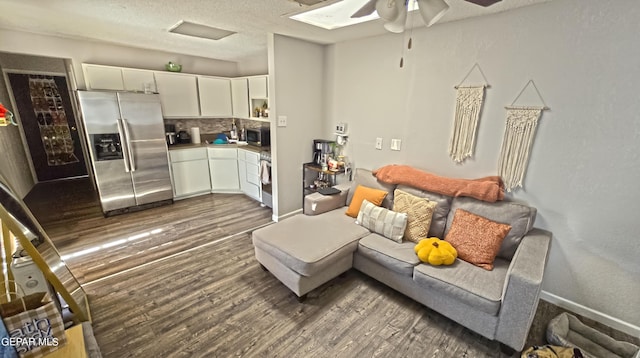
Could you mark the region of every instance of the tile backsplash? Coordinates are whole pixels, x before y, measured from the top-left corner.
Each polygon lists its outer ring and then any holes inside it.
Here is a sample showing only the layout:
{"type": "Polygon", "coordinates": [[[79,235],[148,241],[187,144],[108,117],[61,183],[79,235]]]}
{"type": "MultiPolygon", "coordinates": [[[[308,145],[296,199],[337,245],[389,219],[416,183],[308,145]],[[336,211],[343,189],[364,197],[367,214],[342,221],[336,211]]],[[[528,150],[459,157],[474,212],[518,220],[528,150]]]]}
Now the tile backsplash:
{"type": "MultiPolygon", "coordinates": [[[[164,119],[164,124],[174,124],[176,128],[176,131],[189,131],[193,127],[200,127],[200,134],[214,134],[226,132],[227,133],[231,130],[233,119],[231,118],[196,118],[174,119],[164,119]]],[[[245,119],[236,119],[236,126],[240,129],[244,127],[250,129],[259,128],[263,126],[269,126],[268,122],[257,121],[245,119]]]]}

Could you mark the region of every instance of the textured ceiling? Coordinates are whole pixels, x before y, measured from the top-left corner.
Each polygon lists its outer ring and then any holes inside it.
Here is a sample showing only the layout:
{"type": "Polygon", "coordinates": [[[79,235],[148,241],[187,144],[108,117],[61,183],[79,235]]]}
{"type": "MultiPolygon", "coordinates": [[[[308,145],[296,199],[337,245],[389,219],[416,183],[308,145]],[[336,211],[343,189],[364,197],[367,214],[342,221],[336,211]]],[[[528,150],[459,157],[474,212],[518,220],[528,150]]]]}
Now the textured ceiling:
{"type": "MultiPolygon", "coordinates": [[[[134,0],[0,0],[0,28],[47,34],[64,37],[98,41],[149,49],[159,50],[231,61],[242,61],[252,56],[266,56],[267,33],[277,33],[325,44],[385,33],[381,19],[334,30],[325,30],[292,20],[283,15],[301,11],[306,8],[290,0],[134,0]],[[238,33],[218,41],[193,38],[168,32],[180,19],[237,32],[238,33]]],[[[460,0],[447,0],[451,8],[439,23],[509,10],[551,0],[505,0],[487,8],[482,7],[460,0]]],[[[356,9],[368,0],[342,0],[353,2],[356,9]]],[[[418,19],[415,26],[424,26],[418,19]]]]}

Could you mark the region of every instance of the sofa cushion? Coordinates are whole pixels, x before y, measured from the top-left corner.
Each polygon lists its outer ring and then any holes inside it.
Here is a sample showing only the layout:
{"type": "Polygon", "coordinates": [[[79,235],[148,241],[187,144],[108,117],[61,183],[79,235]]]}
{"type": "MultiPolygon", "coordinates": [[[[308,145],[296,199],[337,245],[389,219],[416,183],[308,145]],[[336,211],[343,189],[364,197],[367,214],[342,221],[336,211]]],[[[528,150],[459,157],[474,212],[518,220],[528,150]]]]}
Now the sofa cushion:
{"type": "Polygon", "coordinates": [[[427,237],[431,224],[432,217],[436,207],[437,203],[426,198],[422,198],[408,193],[400,189],[396,188],[394,192],[394,198],[393,209],[394,211],[407,214],[407,225],[403,239],[416,243],[427,237]]]}
{"type": "Polygon", "coordinates": [[[536,213],[536,209],[519,203],[503,201],[493,203],[483,202],[472,198],[464,197],[455,197],[452,202],[450,211],[451,213],[447,219],[446,232],[450,229],[453,219],[455,211],[460,208],[472,213],[497,222],[510,225],[512,228],[503,241],[498,256],[506,259],[511,260],[520,242],[526,233],[530,231],[534,224],[536,213]]]}
{"type": "Polygon", "coordinates": [[[376,233],[373,233],[359,240],[358,247],[358,253],[363,256],[395,272],[409,276],[412,276],[414,267],[420,263],[419,259],[415,253],[414,248],[415,244],[411,242],[406,242],[398,243],[391,241],[376,233]]]}
{"type": "Polygon", "coordinates": [[[421,263],[414,268],[413,281],[423,288],[436,291],[488,314],[496,315],[500,309],[504,284],[509,266],[509,261],[498,258],[495,262],[494,270],[488,271],[464,261],[458,259],[452,266],[433,266],[421,263]]]}
{"type": "Polygon", "coordinates": [[[498,223],[477,215],[471,213],[462,209],[456,209],[452,225],[444,239],[457,250],[459,258],[480,267],[489,270],[493,270],[493,263],[503,241],[507,234],[511,229],[510,225],[498,223]]]}
{"type": "Polygon", "coordinates": [[[252,235],[253,244],[276,258],[286,266],[304,276],[310,276],[330,266],[337,260],[345,255],[351,255],[356,250],[359,239],[369,234],[368,230],[354,223],[354,219],[344,215],[344,207],[320,215],[310,216],[299,214],[275,224],[254,231],[252,235]]]}
{"type": "Polygon", "coordinates": [[[381,206],[386,208],[391,209],[393,205],[393,192],[396,186],[395,184],[388,184],[377,180],[370,170],[365,169],[361,168],[356,168],[355,171],[353,181],[347,197],[347,205],[350,205],[357,186],[360,185],[367,187],[386,191],[388,193],[382,202],[381,206]]]}
{"type": "Polygon", "coordinates": [[[407,224],[407,214],[403,213],[398,213],[375,205],[365,199],[363,202],[357,217],[356,223],[376,233],[380,234],[389,239],[398,243],[402,242],[407,224]]]}
{"type": "Polygon", "coordinates": [[[356,218],[359,212],[364,200],[366,200],[372,203],[377,206],[379,206],[387,195],[388,193],[385,191],[358,185],[355,190],[354,194],[351,201],[345,214],[354,218],[356,218]]]}
{"type": "Polygon", "coordinates": [[[452,197],[447,196],[440,194],[418,189],[404,185],[398,185],[397,188],[417,197],[426,198],[437,203],[433,214],[429,231],[428,237],[433,237],[444,238],[445,229],[447,222],[447,218],[451,207],[452,197]]]}

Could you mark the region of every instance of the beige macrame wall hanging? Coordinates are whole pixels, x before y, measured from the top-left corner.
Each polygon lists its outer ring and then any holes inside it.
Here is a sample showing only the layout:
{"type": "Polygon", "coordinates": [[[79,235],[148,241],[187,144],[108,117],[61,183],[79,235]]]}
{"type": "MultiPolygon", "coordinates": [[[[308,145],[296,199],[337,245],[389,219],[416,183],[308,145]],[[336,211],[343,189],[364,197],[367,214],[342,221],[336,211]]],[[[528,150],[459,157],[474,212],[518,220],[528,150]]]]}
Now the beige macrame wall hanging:
{"type": "Polygon", "coordinates": [[[449,156],[457,163],[462,163],[464,160],[473,156],[475,146],[477,129],[484,99],[484,92],[486,87],[489,87],[485,76],[477,63],[476,63],[463,79],[459,85],[454,87],[457,91],[456,108],[454,120],[454,126],[449,148],[449,156]],[[462,85],[472,72],[472,71],[477,68],[485,82],[483,85],[471,86],[473,85],[462,85]]]}
{"type": "Polygon", "coordinates": [[[541,117],[542,111],[548,109],[543,100],[533,80],[530,80],[510,106],[505,107],[507,111],[506,123],[499,163],[499,176],[501,176],[507,192],[511,192],[512,190],[523,186],[524,176],[528,165],[531,149],[537,126],[538,121],[541,117]],[[529,85],[532,85],[541,101],[544,106],[516,106],[515,103],[529,85]]]}

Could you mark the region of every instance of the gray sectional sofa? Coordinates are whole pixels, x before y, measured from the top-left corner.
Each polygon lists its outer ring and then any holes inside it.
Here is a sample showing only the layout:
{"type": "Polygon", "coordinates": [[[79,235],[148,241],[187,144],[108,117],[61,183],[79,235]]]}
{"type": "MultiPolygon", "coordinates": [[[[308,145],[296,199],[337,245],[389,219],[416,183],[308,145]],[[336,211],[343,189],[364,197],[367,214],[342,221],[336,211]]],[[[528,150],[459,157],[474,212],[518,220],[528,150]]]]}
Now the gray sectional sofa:
{"type": "Polygon", "coordinates": [[[455,210],[462,209],[494,221],[511,225],[512,229],[504,240],[494,264],[494,269],[489,271],[458,259],[452,266],[433,266],[421,263],[414,251],[415,242],[396,243],[359,225],[345,213],[357,184],[389,192],[381,206],[392,209],[395,186],[379,182],[368,170],[358,169],[355,173],[354,182],[336,186],[342,193],[331,196],[316,194],[305,197],[304,214],[300,214],[253,232],[255,255],[260,264],[294,292],[299,297],[304,298],[308,292],[348,270],[354,268],[489,339],[497,341],[515,350],[522,350],[537,307],[552,233],[533,228],[536,212],[535,208],[509,201],[489,203],[466,197],[450,197],[401,185],[397,189],[437,202],[428,236],[443,238],[451,226],[455,210]]]}

